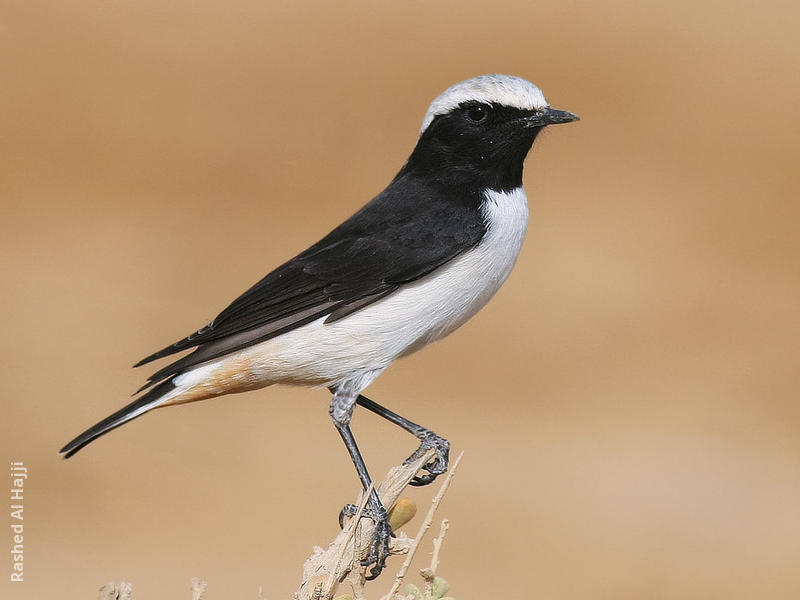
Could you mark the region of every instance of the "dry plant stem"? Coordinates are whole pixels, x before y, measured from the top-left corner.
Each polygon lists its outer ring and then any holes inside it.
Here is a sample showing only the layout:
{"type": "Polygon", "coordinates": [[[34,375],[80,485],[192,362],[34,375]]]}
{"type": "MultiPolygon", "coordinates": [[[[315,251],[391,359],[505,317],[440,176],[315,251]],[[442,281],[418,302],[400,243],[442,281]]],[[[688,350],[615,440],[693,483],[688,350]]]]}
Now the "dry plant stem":
{"type": "MultiPolygon", "coordinates": [[[[111,582],[104,585],[99,591],[98,600],[133,600],[132,590],[133,586],[128,582],[121,582],[118,586],[111,582]]],[[[192,600],[201,600],[208,584],[196,577],[191,579],[192,600]]]]}
{"type": "MultiPolygon", "coordinates": [[[[346,578],[356,597],[362,592],[364,581],[364,568],[359,564],[370,548],[374,525],[370,519],[351,518],[343,529],[325,551],[317,547],[313,555],[304,563],[302,582],[294,597],[298,600],[324,600],[331,598],[339,584],[346,578]]],[[[396,502],[402,492],[424,464],[431,462],[436,456],[435,450],[431,449],[410,463],[393,467],[382,481],[375,486],[382,503],[388,509],[396,502]]],[[[390,550],[393,555],[407,552],[409,547],[407,539],[399,537],[391,540],[390,550]]],[[[365,502],[367,495],[363,493],[361,502],[365,502]]]]}
{"type": "Polygon", "coordinates": [[[374,486],[374,482],[362,494],[357,513],[347,524],[343,529],[342,533],[348,532],[342,543],[339,555],[335,561],[336,568],[331,571],[326,582],[321,591],[320,598],[326,598],[330,595],[336,584],[334,576],[341,566],[344,553],[347,548],[351,548],[355,556],[356,551],[355,542],[352,548],[350,545],[360,525],[362,515],[374,486]]]}
{"type": "Polygon", "coordinates": [[[192,600],[202,600],[203,593],[204,593],[207,587],[207,582],[203,581],[196,577],[191,579],[192,600]]]}
{"type": "Polygon", "coordinates": [[[439,490],[434,498],[423,522],[417,534],[409,548],[407,556],[397,575],[390,591],[382,600],[391,600],[397,592],[408,570],[421,541],[425,534],[432,524],[434,515],[449,485],[463,456],[463,450],[455,460],[439,490]]]}
{"type": "Polygon", "coordinates": [[[441,524],[439,536],[434,540],[433,544],[434,548],[429,569],[434,573],[438,570],[439,560],[439,555],[444,538],[449,528],[449,519],[443,519],[441,524]]]}
{"type": "Polygon", "coordinates": [[[101,588],[98,596],[99,600],[132,600],[132,584],[129,582],[121,582],[118,586],[113,583],[108,583],[101,588]]]}
{"type": "Polygon", "coordinates": [[[429,567],[421,569],[420,573],[425,582],[425,598],[432,598],[433,587],[439,562],[439,554],[444,538],[449,527],[449,523],[448,519],[443,519],[440,528],[439,536],[433,540],[433,550],[431,560],[429,567]]]}
{"type": "MultiPolygon", "coordinates": [[[[361,519],[371,488],[361,495],[358,514],[346,522],[344,528],[325,551],[318,547],[304,565],[302,585],[294,595],[295,600],[330,600],[339,584],[345,580],[351,585],[353,600],[364,600],[365,568],[359,564],[370,548],[374,524],[370,519],[361,519]]],[[[401,533],[390,541],[390,554],[408,554],[396,578],[391,592],[384,600],[392,598],[402,582],[422,538],[430,527],[436,510],[441,502],[462,457],[463,451],[456,459],[436,495],[415,539],[411,540],[401,533]]],[[[393,467],[375,488],[384,506],[389,509],[396,503],[402,492],[423,466],[436,458],[436,450],[430,449],[411,463],[393,467]]],[[[99,600],[132,600],[132,585],[124,582],[117,586],[109,582],[99,592],[99,600]]],[[[447,520],[443,520],[439,536],[434,542],[434,553],[429,570],[433,572],[438,565],[438,552],[447,528],[447,520]]],[[[196,578],[191,581],[193,600],[202,600],[207,584],[196,578]]]]}

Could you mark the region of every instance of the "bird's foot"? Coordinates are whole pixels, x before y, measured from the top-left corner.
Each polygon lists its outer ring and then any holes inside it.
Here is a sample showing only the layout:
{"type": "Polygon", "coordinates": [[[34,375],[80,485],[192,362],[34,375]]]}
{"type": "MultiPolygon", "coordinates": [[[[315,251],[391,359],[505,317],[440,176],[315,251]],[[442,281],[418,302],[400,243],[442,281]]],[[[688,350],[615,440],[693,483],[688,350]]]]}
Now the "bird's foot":
{"type": "Polygon", "coordinates": [[[384,568],[386,560],[390,554],[389,541],[393,534],[385,510],[382,518],[375,522],[375,529],[374,529],[371,542],[370,553],[367,557],[361,561],[361,565],[367,567],[371,567],[369,575],[364,576],[366,580],[373,580],[378,577],[384,568]]]}
{"type": "Polygon", "coordinates": [[[436,458],[421,468],[428,473],[413,477],[409,484],[413,486],[423,486],[431,483],[440,475],[446,473],[449,462],[449,455],[450,443],[444,438],[426,429],[425,432],[419,436],[421,443],[417,450],[410,456],[406,460],[403,464],[407,464],[417,459],[430,449],[436,450],[436,458]]]}
{"type": "MultiPolygon", "coordinates": [[[[340,528],[344,528],[344,518],[356,516],[359,512],[360,508],[357,504],[346,504],[341,510],[339,514],[339,524],[340,528]]],[[[377,522],[378,518],[374,515],[374,511],[369,507],[364,507],[363,511],[361,511],[361,515],[374,521],[377,522]]]]}
{"type": "MultiPolygon", "coordinates": [[[[382,507],[377,511],[366,506],[361,513],[362,517],[370,518],[375,524],[370,545],[370,554],[360,562],[363,567],[371,567],[369,574],[365,576],[365,580],[372,580],[378,577],[384,568],[386,560],[390,554],[389,541],[394,534],[389,523],[387,511],[382,507]]],[[[359,513],[359,506],[352,504],[346,504],[339,514],[339,525],[343,527],[345,517],[353,517],[359,513]]]]}

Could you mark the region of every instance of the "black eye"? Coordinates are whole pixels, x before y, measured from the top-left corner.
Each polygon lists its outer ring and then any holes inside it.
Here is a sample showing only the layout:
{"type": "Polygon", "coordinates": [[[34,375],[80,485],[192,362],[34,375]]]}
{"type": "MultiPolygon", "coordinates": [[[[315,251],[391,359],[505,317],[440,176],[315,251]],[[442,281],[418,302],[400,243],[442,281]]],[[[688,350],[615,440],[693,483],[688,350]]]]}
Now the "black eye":
{"type": "Polygon", "coordinates": [[[466,112],[467,118],[474,123],[480,123],[484,121],[488,116],[489,112],[489,107],[482,105],[475,105],[468,108],[466,112]]]}

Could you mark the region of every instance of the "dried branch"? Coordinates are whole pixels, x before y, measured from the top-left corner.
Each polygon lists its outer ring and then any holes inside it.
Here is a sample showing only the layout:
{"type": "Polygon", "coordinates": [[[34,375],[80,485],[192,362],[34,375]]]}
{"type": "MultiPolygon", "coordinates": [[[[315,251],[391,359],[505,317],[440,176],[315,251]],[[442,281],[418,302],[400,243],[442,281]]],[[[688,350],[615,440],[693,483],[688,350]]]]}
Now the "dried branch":
{"type": "Polygon", "coordinates": [[[100,588],[98,598],[100,600],[132,600],[132,584],[128,582],[121,582],[118,587],[113,582],[109,582],[100,588]]]}
{"type": "Polygon", "coordinates": [[[425,597],[432,597],[434,585],[439,562],[439,555],[442,543],[449,527],[449,520],[443,519],[440,528],[440,533],[438,537],[433,540],[433,549],[430,566],[419,570],[425,582],[425,597]]]}
{"type": "MultiPolygon", "coordinates": [[[[332,598],[340,584],[346,580],[351,588],[353,598],[358,598],[363,592],[365,568],[360,566],[360,562],[369,552],[374,525],[370,519],[351,518],[326,550],[316,548],[303,567],[302,583],[294,596],[295,600],[327,600],[332,598]]],[[[407,465],[401,465],[391,468],[385,478],[375,487],[384,506],[393,507],[402,492],[424,464],[433,461],[436,452],[432,449],[407,465]]],[[[410,547],[410,540],[402,535],[390,541],[390,554],[406,554],[410,547]]],[[[359,504],[365,503],[367,496],[361,493],[362,500],[359,504]]]]}
{"type": "MultiPolygon", "coordinates": [[[[369,554],[374,524],[370,519],[361,518],[371,489],[360,495],[358,513],[346,521],[342,530],[326,549],[316,547],[304,565],[301,586],[293,595],[293,600],[365,600],[364,592],[366,568],[361,566],[361,560],[369,554]],[[345,582],[349,587],[349,591],[334,598],[335,593],[345,582]]],[[[424,596],[415,585],[408,584],[406,596],[398,594],[420,543],[431,526],[436,511],[439,506],[463,455],[463,451],[453,463],[431,504],[415,538],[409,538],[402,532],[390,540],[390,555],[407,555],[395,578],[390,592],[380,600],[453,600],[443,597],[449,589],[447,582],[436,576],[441,546],[449,526],[447,518],[442,521],[438,537],[433,540],[433,552],[429,566],[419,571],[425,583],[424,596]]],[[[435,450],[431,449],[410,463],[393,467],[375,488],[383,504],[390,509],[390,523],[395,532],[416,514],[416,504],[400,495],[420,469],[435,458],[435,450]]],[[[123,581],[119,586],[109,582],[99,590],[99,600],[132,600],[132,584],[123,581]]],[[[192,600],[202,600],[207,584],[196,578],[191,581],[192,600]]],[[[259,588],[259,600],[264,598],[259,588]]]]}
{"type": "Polygon", "coordinates": [[[431,506],[418,532],[416,537],[412,542],[405,560],[395,579],[395,581],[389,593],[385,596],[383,600],[392,600],[399,589],[414,557],[414,555],[423,537],[432,524],[434,515],[443,497],[449,486],[463,455],[463,450],[456,459],[449,471],[444,481],[436,495],[431,502],[431,506]]]}

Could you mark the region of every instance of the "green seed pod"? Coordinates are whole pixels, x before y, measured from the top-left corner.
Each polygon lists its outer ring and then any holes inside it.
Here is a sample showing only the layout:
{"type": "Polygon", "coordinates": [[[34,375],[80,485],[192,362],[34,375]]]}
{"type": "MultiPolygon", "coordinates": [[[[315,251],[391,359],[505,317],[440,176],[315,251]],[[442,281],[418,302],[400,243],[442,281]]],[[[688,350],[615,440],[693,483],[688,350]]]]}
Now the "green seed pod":
{"type": "Polygon", "coordinates": [[[432,585],[432,600],[440,600],[443,596],[449,592],[450,586],[448,582],[444,579],[442,577],[436,576],[432,585]]]}
{"type": "Polygon", "coordinates": [[[405,585],[405,593],[413,598],[413,600],[424,600],[422,593],[416,585],[412,584],[405,585]]]}

